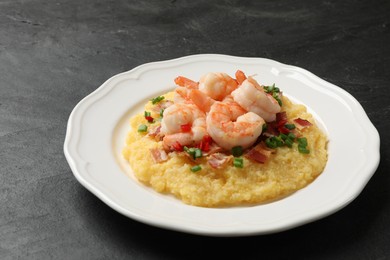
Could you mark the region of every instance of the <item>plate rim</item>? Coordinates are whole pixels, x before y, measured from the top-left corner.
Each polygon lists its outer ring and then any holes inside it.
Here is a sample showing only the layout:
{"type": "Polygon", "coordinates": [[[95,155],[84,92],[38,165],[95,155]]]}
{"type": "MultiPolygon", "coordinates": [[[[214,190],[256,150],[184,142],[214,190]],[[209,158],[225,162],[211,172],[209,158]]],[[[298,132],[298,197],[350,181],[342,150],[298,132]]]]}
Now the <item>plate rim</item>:
{"type": "Polygon", "coordinates": [[[102,85],[85,97],[75,106],[70,115],[68,120],[64,145],[64,154],[76,179],[86,188],[100,199],[106,204],[118,212],[128,217],[144,223],[162,228],[201,235],[218,236],[236,236],[265,234],[278,232],[293,228],[316,220],[327,216],[339,210],[347,205],[359,195],[375,172],[379,164],[380,158],[380,140],[378,132],[361,105],[352,95],[343,89],[331,83],[324,80],[305,69],[295,66],[282,63],[268,58],[252,57],[243,57],[220,54],[195,54],[172,59],[145,63],[127,71],[115,75],[106,80],[102,85]],[[82,114],[82,109],[88,107],[88,102],[92,104],[94,99],[99,98],[99,93],[110,92],[110,84],[121,78],[128,76],[135,79],[141,76],[144,72],[160,66],[165,66],[170,64],[178,66],[196,61],[200,61],[209,60],[215,60],[221,62],[238,62],[248,64],[249,61],[257,64],[260,62],[270,63],[296,71],[306,76],[332,91],[343,95],[349,99],[348,101],[352,102],[356,113],[358,113],[361,120],[360,126],[370,133],[370,151],[373,158],[370,164],[365,166],[366,177],[360,180],[361,182],[357,190],[355,186],[354,192],[349,192],[349,197],[344,199],[344,201],[326,212],[318,212],[309,218],[300,219],[289,223],[280,224],[276,227],[272,227],[268,229],[238,230],[234,228],[229,230],[223,230],[217,229],[213,230],[208,227],[202,227],[175,225],[167,222],[163,222],[153,219],[149,219],[123,208],[87,180],[82,170],[88,163],[77,157],[71,146],[72,138],[75,138],[74,120],[82,114]]]}

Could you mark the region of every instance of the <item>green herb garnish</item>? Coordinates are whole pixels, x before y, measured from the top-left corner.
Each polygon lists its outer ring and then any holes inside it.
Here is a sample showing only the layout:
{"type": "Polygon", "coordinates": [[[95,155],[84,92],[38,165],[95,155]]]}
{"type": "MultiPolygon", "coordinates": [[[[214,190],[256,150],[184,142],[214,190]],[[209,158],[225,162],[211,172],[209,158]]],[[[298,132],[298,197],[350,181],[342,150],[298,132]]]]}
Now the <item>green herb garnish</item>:
{"type": "Polygon", "coordinates": [[[142,124],[140,126],[139,124],[138,131],[139,132],[146,132],[148,127],[146,126],[148,125],[142,124]]]}
{"type": "Polygon", "coordinates": [[[300,138],[297,138],[298,146],[298,151],[301,153],[305,154],[309,154],[310,152],[311,151],[307,149],[307,144],[308,146],[307,139],[304,137],[300,138]]]}
{"type": "Polygon", "coordinates": [[[243,168],[244,165],[243,158],[234,158],[233,165],[237,168],[243,168]]]}
{"type": "Polygon", "coordinates": [[[188,153],[194,160],[198,158],[202,157],[203,154],[202,153],[201,149],[193,147],[189,148],[185,146],[183,147],[184,151],[188,153]]]}
{"type": "Polygon", "coordinates": [[[156,104],[165,99],[165,97],[163,96],[159,96],[157,97],[156,97],[150,100],[152,103],[152,104],[156,104]]]}
{"type": "Polygon", "coordinates": [[[273,98],[277,101],[280,106],[282,106],[282,102],[280,98],[280,89],[273,84],[272,86],[263,86],[264,91],[269,94],[272,95],[273,98]]]}
{"type": "Polygon", "coordinates": [[[193,172],[196,172],[201,170],[202,169],[200,165],[196,165],[192,167],[189,169],[193,172]]]}

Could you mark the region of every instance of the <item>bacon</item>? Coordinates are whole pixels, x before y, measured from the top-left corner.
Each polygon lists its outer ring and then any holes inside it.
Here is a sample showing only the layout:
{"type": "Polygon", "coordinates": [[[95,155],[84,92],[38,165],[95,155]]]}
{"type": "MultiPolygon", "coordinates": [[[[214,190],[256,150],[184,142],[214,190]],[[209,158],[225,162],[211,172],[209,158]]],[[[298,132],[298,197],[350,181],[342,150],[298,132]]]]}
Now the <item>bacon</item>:
{"type": "Polygon", "coordinates": [[[160,163],[168,160],[168,156],[166,152],[164,150],[156,148],[155,148],[150,149],[150,150],[152,157],[153,161],[156,163],[160,163]]]}
{"type": "Polygon", "coordinates": [[[285,111],[281,112],[280,112],[276,114],[276,122],[278,127],[284,126],[287,122],[287,115],[285,111]]]}
{"type": "Polygon", "coordinates": [[[150,127],[148,129],[148,135],[158,141],[160,141],[162,138],[163,137],[161,131],[161,125],[156,126],[150,127]]]}
{"type": "Polygon", "coordinates": [[[296,126],[300,129],[304,129],[302,128],[308,127],[312,125],[312,123],[307,120],[301,118],[297,118],[293,120],[297,125],[296,126]]]}
{"type": "Polygon", "coordinates": [[[217,152],[219,153],[214,153],[207,157],[207,161],[208,163],[212,168],[219,169],[223,167],[229,163],[231,161],[232,157],[231,155],[227,155],[223,153],[221,153],[217,152]]]}
{"type": "Polygon", "coordinates": [[[267,127],[265,132],[264,132],[261,134],[267,137],[276,136],[279,134],[278,126],[277,128],[277,124],[274,120],[274,122],[267,123],[267,127]]]}
{"type": "Polygon", "coordinates": [[[267,161],[270,156],[272,152],[273,151],[271,151],[265,147],[263,143],[261,143],[257,145],[248,152],[247,152],[245,156],[250,159],[259,163],[263,164],[267,161]]]}

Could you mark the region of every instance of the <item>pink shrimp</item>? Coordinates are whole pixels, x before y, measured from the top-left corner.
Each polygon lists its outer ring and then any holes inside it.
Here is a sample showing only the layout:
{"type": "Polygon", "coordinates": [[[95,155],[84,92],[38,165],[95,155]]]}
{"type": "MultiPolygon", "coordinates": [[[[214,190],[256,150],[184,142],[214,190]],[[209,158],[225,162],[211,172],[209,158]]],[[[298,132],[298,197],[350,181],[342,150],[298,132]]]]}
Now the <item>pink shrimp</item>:
{"type": "Polygon", "coordinates": [[[265,122],[260,116],[252,112],[248,112],[235,102],[228,98],[221,102],[215,102],[212,106],[206,118],[207,130],[212,139],[220,146],[226,150],[229,150],[236,146],[242,146],[244,149],[254,144],[261,133],[265,122]]]}
{"type": "Polygon", "coordinates": [[[270,95],[266,93],[262,87],[258,84],[256,80],[251,77],[246,78],[238,88],[231,93],[235,102],[236,102],[241,106],[248,111],[254,112],[261,117],[267,122],[274,121],[276,117],[276,113],[280,112],[281,108],[277,100],[270,95]]]}
{"type": "Polygon", "coordinates": [[[198,108],[204,112],[208,112],[209,111],[211,106],[215,101],[204,93],[197,89],[191,89],[183,87],[178,87],[175,89],[174,98],[174,102],[177,103],[191,103],[195,104],[198,108]]]}
{"type": "Polygon", "coordinates": [[[164,110],[163,117],[161,124],[161,133],[164,135],[163,140],[163,145],[169,148],[174,147],[178,142],[181,147],[186,145],[191,146],[198,144],[203,138],[207,134],[206,127],[206,120],[205,113],[200,110],[193,104],[182,103],[178,103],[168,107],[168,108],[164,110]]]}

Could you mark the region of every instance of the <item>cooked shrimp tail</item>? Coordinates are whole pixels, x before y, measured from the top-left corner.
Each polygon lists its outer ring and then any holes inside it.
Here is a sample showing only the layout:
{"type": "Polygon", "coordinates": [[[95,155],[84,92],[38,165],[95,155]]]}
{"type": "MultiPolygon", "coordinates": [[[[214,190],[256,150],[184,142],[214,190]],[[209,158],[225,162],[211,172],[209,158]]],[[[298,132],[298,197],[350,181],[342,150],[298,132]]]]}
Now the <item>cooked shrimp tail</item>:
{"type": "Polygon", "coordinates": [[[247,78],[245,74],[245,73],[240,70],[237,70],[235,74],[236,80],[239,86],[240,85],[247,79],[247,78]]]}
{"type": "Polygon", "coordinates": [[[198,82],[196,82],[192,80],[182,76],[177,76],[174,81],[178,86],[185,87],[191,89],[197,89],[198,87],[198,82]]]}

